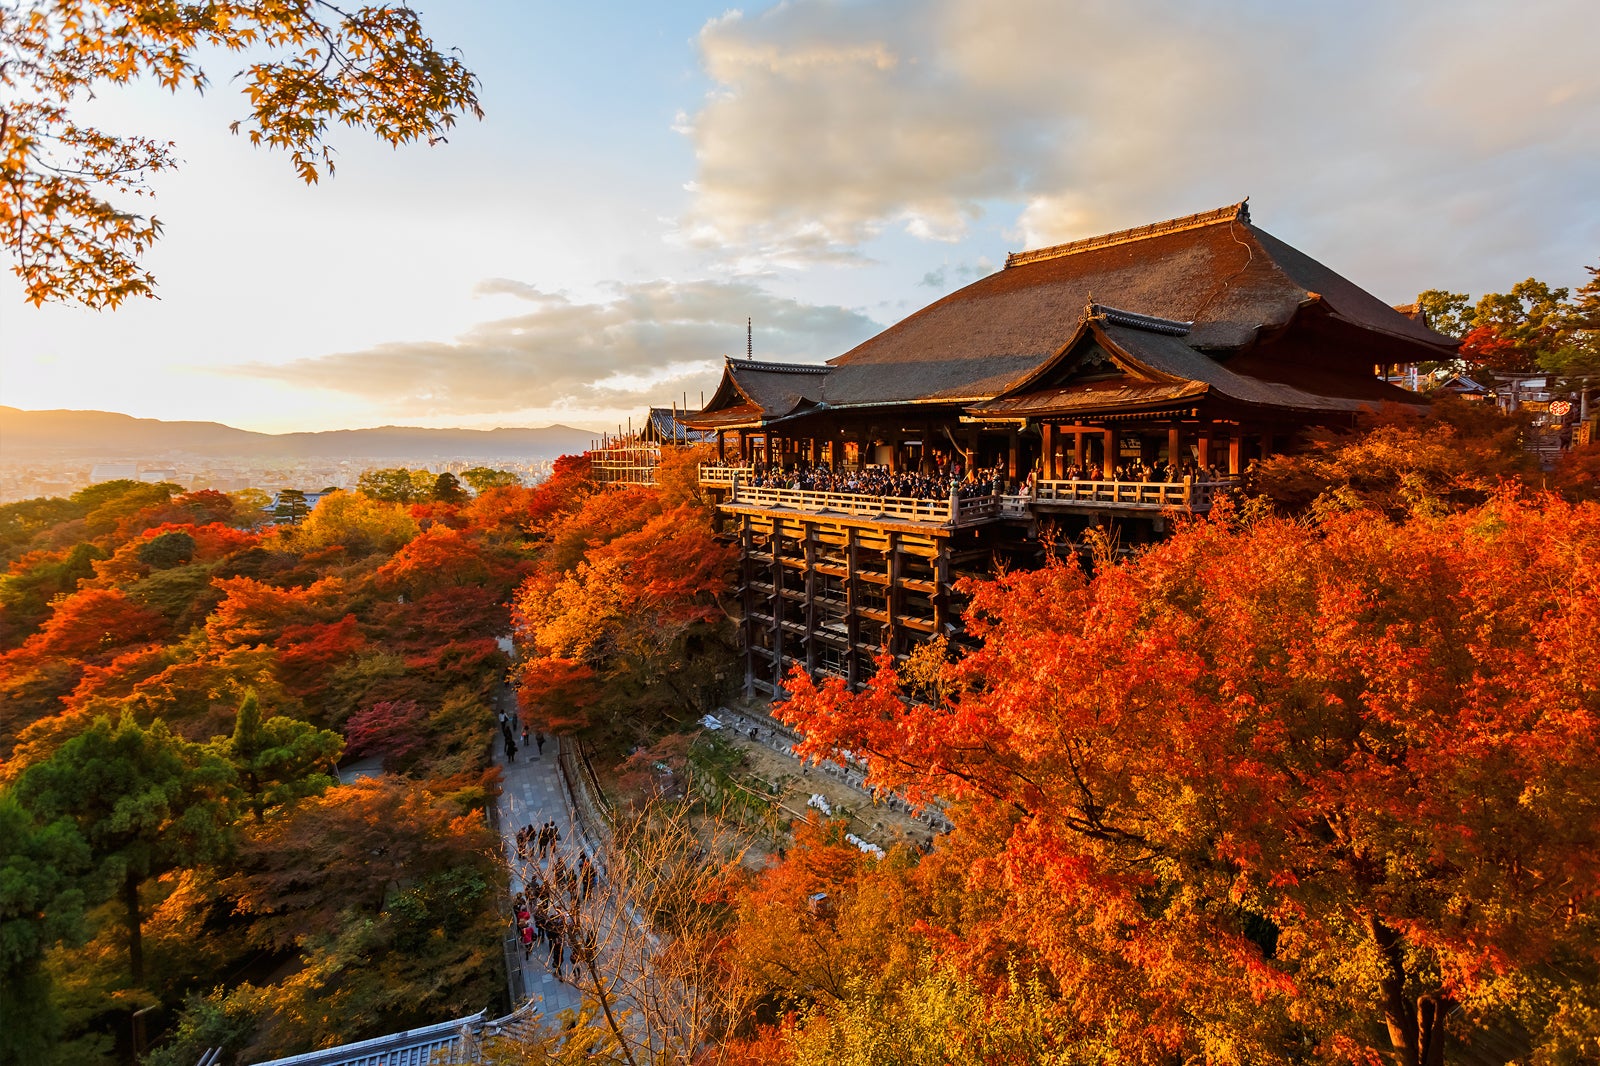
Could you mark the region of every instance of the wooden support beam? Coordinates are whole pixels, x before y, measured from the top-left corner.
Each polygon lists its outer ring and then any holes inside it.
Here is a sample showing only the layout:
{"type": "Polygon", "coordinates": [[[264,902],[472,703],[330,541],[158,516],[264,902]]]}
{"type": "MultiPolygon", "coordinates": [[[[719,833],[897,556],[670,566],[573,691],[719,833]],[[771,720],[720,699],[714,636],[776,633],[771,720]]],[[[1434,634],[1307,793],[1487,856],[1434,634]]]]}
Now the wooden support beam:
{"type": "Polygon", "coordinates": [[[784,608],[783,589],[783,554],[781,546],[784,519],[774,518],[772,524],[770,578],[774,593],[771,603],[772,627],[772,684],[776,687],[781,686],[783,671],[782,662],[784,651],[784,632],[782,624],[784,608]]]}
{"type": "Polygon", "coordinates": [[[747,697],[753,694],[755,626],[754,611],[754,591],[752,587],[754,565],[751,556],[754,545],[754,536],[751,517],[747,514],[741,517],[740,539],[741,543],[741,594],[743,609],[742,627],[744,640],[745,678],[744,688],[747,697]]]}
{"type": "Polygon", "coordinates": [[[1235,427],[1229,438],[1229,473],[1238,476],[1242,471],[1243,432],[1241,427],[1235,427]]]}
{"type": "MultiPolygon", "coordinates": [[[[808,638],[805,642],[807,673],[814,674],[817,668],[817,641],[809,636],[816,633],[819,627],[819,621],[816,600],[817,586],[819,578],[816,568],[817,561],[816,542],[813,536],[814,524],[808,523],[803,527],[805,539],[803,544],[806,568],[804,617],[808,638]]],[[[812,438],[813,458],[816,452],[817,441],[812,438]]]]}
{"type": "Polygon", "coordinates": [[[1015,482],[1019,479],[1020,452],[1020,439],[1016,427],[1009,427],[1008,432],[1008,453],[1007,474],[1008,480],[1015,482]]]}
{"type": "Polygon", "coordinates": [[[1198,441],[1198,464],[1203,470],[1211,465],[1212,458],[1211,454],[1212,450],[1213,431],[1209,425],[1199,430],[1198,441]]]}
{"type": "Polygon", "coordinates": [[[1105,427],[1102,431],[1102,438],[1103,456],[1102,465],[1104,473],[1108,478],[1119,463],[1120,459],[1118,443],[1119,437],[1118,430],[1113,427],[1105,427]]]}
{"type": "Polygon", "coordinates": [[[944,635],[950,616],[949,589],[949,551],[942,551],[933,561],[936,590],[932,599],[936,630],[936,635],[944,635]]]}
{"type": "Polygon", "coordinates": [[[859,566],[858,551],[858,531],[853,527],[848,530],[846,549],[847,573],[845,580],[846,602],[846,624],[848,647],[846,659],[847,683],[854,689],[861,681],[860,656],[858,649],[860,637],[860,600],[858,570],[859,566]]]}
{"type": "Polygon", "coordinates": [[[1168,430],[1168,461],[1175,469],[1181,465],[1182,459],[1181,453],[1182,443],[1182,428],[1177,424],[1172,424],[1168,430]]]}
{"type": "Polygon", "coordinates": [[[903,570],[903,563],[899,548],[900,534],[891,532],[886,557],[888,572],[888,585],[886,590],[887,612],[889,620],[888,637],[888,646],[891,653],[898,651],[900,634],[902,630],[903,590],[901,582],[903,570]]]}
{"type": "Polygon", "coordinates": [[[1072,432],[1074,441],[1073,452],[1073,463],[1081,472],[1084,466],[1084,455],[1085,451],[1084,432],[1081,428],[1074,428],[1072,432]]]}

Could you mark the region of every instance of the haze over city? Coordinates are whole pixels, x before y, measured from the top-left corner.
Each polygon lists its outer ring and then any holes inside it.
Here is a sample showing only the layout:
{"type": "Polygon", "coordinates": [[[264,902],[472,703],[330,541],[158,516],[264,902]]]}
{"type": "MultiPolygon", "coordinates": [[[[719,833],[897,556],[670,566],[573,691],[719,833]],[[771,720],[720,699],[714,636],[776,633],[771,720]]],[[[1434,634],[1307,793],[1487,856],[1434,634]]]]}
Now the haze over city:
{"type": "Polygon", "coordinates": [[[177,141],[182,168],[151,181],[164,234],[148,259],[160,300],[134,300],[114,312],[25,305],[17,278],[0,280],[1,403],[27,409],[99,409],[164,419],[203,419],[270,433],[370,425],[611,427],[650,404],[710,393],[723,355],[743,354],[748,317],[760,358],[824,360],[1004,262],[1005,253],[1250,199],[1257,220],[1389,302],[1408,302],[1424,287],[1483,294],[1530,276],[1575,287],[1600,244],[1600,80],[1594,12],[1585,3],[1349,5],[1334,11],[1290,5],[815,2],[742,9],[696,4],[421,3],[428,31],[479,75],[485,119],[457,125],[444,145],[388,150],[357,131],[334,134],[338,176],[308,188],[283,158],[226,132],[246,108],[229,79],[245,57],[212,56],[208,93],[171,95],[148,83],[102,94],[86,112],[113,129],[177,141]]]}

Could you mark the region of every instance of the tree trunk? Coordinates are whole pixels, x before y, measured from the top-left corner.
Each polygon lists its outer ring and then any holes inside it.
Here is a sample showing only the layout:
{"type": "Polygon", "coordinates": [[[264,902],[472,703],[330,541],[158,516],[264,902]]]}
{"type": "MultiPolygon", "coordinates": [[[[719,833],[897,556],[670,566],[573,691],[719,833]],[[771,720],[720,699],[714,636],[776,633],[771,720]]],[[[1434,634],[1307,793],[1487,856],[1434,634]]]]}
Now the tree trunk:
{"type": "Polygon", "coordinates": [[[129,940],[129,958],[132,983],[135,988],[142,986],[144,978],[144,966],[142,954],[141,916],[139,895],[140,879],[130,871],[125,877],[122,890],[123,899],[126,909],[126,918],[129,940]]]}
{"type": "Polygon", "coordinates": [[[1405,973],[1402,938],[1375,916],[1369,915],[1367,919],[1369,931],[1381,951],[1384,963],[1384,972],[1380,982],[1380,1003],[1391,1042],[1401,1066],[1444,1066],[1445,1020],[1448,1011],[1448,999],[1438,994],[1421,995],[1414,1002],[1405,995],[1405,973]]]}

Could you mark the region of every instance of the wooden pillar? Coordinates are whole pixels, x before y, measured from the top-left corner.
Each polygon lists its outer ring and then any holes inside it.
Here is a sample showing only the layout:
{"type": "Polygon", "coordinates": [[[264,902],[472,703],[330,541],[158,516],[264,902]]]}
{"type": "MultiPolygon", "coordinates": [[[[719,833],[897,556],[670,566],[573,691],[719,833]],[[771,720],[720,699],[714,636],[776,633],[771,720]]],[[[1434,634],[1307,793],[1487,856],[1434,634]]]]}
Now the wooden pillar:
{"type": "MultiPolygon", "coordinates": [[[[815,635],[818,630],[818,614],[816,604],[816,589],[818,578],[816,567],[816,546],[815,527],[813,523],[807,523],[803,526],[805,538],[803,545],[805,564],[804,616],[807,635],[805,639],[805,663],[808,674],[814,675],[817,668],[817,642],[815,635]]],[[[813,462],[816,456],[817,442],[812,438],[813,462]]]]}
{"type": "Polygon", "coordinates": [[[1103,457],[1102,465],[1104,475],[1109,478],[1119,462],[1118,432],[1116,428],[1107,426],[1102,432],[1103,457]]]}
{"type": "Polygon", "coordinates": [[[935,576],[935,593],[932,601],[934,610],[935,636],[944,636],[949,620],[949,540],[942,540],[937,544],[938,552],[933,561],[935,576]]]}
{"type": "Polygon", "coordinates": [[[899,472],[901,465],[901,445],[899,441],[893,441],[889,443],[889,462],[888,466],[890,474],[895,474],[899,472]]]}
{"type": "Polygon", "coordinates": [[[751,558],[754,538],[751,515],[741,515],[740,541],[741,547],[740,569],[743,612],[742,626],[744,642],[745,675],[744,688],[746,696],[753,695],[755,629],[753,576],[754,562],[751,558]]]}
{"type": "Polygon", "coordinates": [[[1211,463],[1212,430],[1209,425],[1200,430],[1198,437],[1198,463],[1203,472],[1211,463]]]}
{"type": "Polygon", "coordinates": [[[846,660],[847,683],[853,688],[860,683],[860,671],[858,646],[860,637],[859,610],[858,547],[858,530],[853,526],[847,530],[846,553],[847,574],[845,583],[846,603],[846,626],[848,648],[846,660]]]}
{"type": "Polygon", "coordinates": [[[772,671],[771,680],[774,688],[781,687],[783,676],[784,633],[782,623],[784,614],[782,544],[783,519],[775,517],[771,518],[771,538],[769,546],[771,551],[770,580],[773,590],[770,608],[772,623],[772,671]]]}
{"type": "Polygon", "coordinates": [[[1229,443],[1229,474],[1237,475],[1242,472],[1242,462],[1243,436],[1242,427],[1235,427],[1230,434],[1229,443]]]}
{"type": "Polygon", "coordinates": [[[887,637],[888,647],[891,653],[899,652],[898,643],[902,628],[903,598],[902,593],[903,563],[900,548],[901,534],[894,532],[888,534],[887,559],[888,584],[886,590],[886,603],[889,622],[887,637]]]}
{"type": "Polygon", "coordinates": [[[1175,469],[1181,466],[1182,431],[1180,425],[1174,424],[1168,429],[1168,461],[1175,469]]]}
{"type": "Polygon", "coordinates": [[[1074,429],[1073,434],[1074,440],[1073,465],[1077,467],[1081,475],[1084,464],[1084,452],[1085,448],[1084,435],[1081,429],[1074,429]]]}
{"type": "Polygon", "coordinates": [[[817,437],[813,436],[809,439],[809,454],[808,461],[812,466],[816,466],[820,459],[820,443],[817,437]]]}
{"type": "Polygon", "coordinates": [[[1274,439],[1274,434],[1269,431],[1264,431],[1261,435],[1260,457],[1263,461],[1270,457],[1273,451],[1274,439]]]}
{"type": "Polygon", "coordinates": [[[725,431],[718,430],[716,434],[718,461],[726,462],[726,446],[725,431]]]}
{"type": "Polygon", "coordinates": [[[1041,423],[1041,441],[1043,454],[1041,468],[1044,480],[1054,480],[1059,477],[1056,456],[1057,427],[1050,423],[1041,423]]]}
{"type": "Polygon", "coordinates": [[[1008,450],[1007,473],[1008,480],[1014,482],[1019,479],[1020,452],[1020,443],[1018,431],[1014,426],[1008,429],[1008,450]]]}

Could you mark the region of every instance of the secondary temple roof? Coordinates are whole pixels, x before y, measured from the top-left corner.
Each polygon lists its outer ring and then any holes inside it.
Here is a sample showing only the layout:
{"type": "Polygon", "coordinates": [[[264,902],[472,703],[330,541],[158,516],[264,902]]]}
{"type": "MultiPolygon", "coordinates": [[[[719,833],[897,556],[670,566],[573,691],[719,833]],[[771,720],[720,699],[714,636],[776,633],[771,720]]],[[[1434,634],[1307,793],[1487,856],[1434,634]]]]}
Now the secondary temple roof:
{"type": "Polygon", "coordinates": [[[1246,202],[1213,211],[1009,256],[1006,267],[931,304],[821,367],[728,359],[722,385],[703,411],[684,420],[704,430],[759,425],[817,410],[908,404],[958,405],[1004,417],[1061,410],[1060,384],[1046,388],[1042,375],[1091,329],[1131,375],[1117,387],[1136,391],[1118,398],[1111,385],[1078,389],[1071,408],[1146,402],[1162,392],[1172,399],[1208,394],[1243,403],[1314,410],[1347,409],[1399,397],[1399,391],[1367,384],[1373,363],[1450,358],[1456,344],[1252,224],[1246,202]],[[1323,343],[1297,348],[1276,342],[1293,327],[1323,343]],[[1059,393],[1055,399],[1019,395],[1022,386],[1059,393]]]}

